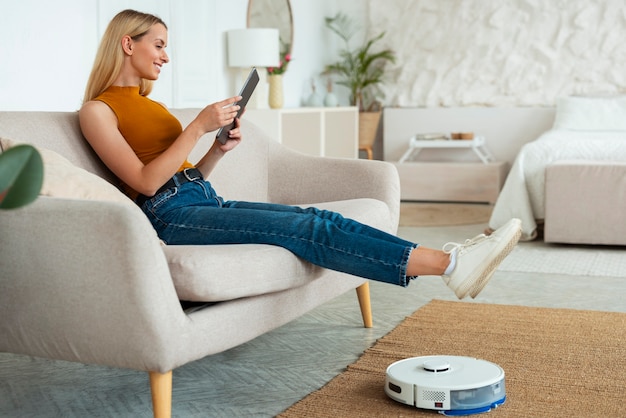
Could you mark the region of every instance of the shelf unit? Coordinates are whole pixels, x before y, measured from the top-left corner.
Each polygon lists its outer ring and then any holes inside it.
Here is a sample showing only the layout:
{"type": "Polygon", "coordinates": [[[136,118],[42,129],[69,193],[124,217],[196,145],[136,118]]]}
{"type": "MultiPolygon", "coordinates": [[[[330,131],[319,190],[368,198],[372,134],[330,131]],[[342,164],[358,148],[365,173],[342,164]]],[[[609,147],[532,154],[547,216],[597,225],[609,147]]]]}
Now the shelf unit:
{"type": "Polygon", "coordinates": [[[247,109],[243,117],[262,128],[273,139],[294,150],[307,154],[326,157],[358,158],[358,109],[354,107],[311,108],[307,107],[300,108],[270,109],[247,109]]]}

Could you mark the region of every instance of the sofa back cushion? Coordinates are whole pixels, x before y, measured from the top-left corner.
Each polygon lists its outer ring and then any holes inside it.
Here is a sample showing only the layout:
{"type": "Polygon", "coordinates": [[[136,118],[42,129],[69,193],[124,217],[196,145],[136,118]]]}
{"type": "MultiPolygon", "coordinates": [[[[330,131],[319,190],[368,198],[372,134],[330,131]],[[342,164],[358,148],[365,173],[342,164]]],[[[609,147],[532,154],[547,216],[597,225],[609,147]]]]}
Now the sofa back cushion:
{"type": "Polygon", "coordinates": [[[20,143],[26,143],[53,151],[68,159],[71,163],[114,183],[116,179],[100,160],[83,137],[80,129],[77,112],[40,112],[18,111],[16,112],[0,112],[0,137],[7,138],[20,143]]]}
{"type": "MultiPolygon", "coordinates": [[[[246,120],[245,113],[240,123],[243,137],[242,142],[232,151],[227,154],[219,163],[208,179],[220,195],[228,200],[268,201],[268,172],[270,149],[272,140],[259,127],[246,120]]],[[[203,136],[190,155],[189,160],[194,164],[204,155],[214,142],[216,132],[212,132],[203,136]]],[[[179,119],[183,127],[187,126],[201,109],[171,109],[172,113],[179,119]]]]}
{"type": "MultiPolygon", "coordinates": [[[[1,111],[0,116],[0,137],[7,138],[20,143],[27,143],[54,151],[67,159],[73,164],[99,176],[114,184],[118,183],[115,177],[103,164],[84,138],[80,130],[77,112],[61,112],[1,111]]],[[[242,120],[243,141],[235,150],[223,158],[209,178],[219,194],[226,199],[239,200],[266,201],[268,197],[268,183],[269,139],[258,127],[246,121],[242,120]]],[[[211,146],[216,133],[209,133],[202,138],[190,155],[190,161],[197,162],[211,146]]],[[[183,127],[187,126],[198,113],[200,109],[172,109],[172,113],[180,120],[183,127]]]]}
{"type": "MultiPolygon", "coordinates": [[[[59,198],[89,200],[99,200],[114,201],[138,208],[131,200],[116,187],[101,177],[71,163],[68,159],[49,149],[38,146],[36,148],[41,156],[43,164],[43,183],[40,191],[40,195],[59,198]]],[[[0,147],[3,152],[19,144],[10,139],[0,137],[0,147]]]]}

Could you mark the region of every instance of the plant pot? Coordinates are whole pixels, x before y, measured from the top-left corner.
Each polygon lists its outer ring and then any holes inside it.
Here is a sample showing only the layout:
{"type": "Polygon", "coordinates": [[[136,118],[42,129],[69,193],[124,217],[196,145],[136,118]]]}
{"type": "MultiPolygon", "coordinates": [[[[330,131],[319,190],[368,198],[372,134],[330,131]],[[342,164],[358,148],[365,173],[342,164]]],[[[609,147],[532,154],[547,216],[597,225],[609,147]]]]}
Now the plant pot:
{"type": "Polygon", "coordinates": [[[378,129],[378,126],[382,112],[378,111],[379,112],[359,112],[359,150],[366,150],[369,159],[373,159],[373,152],[372,148],[375,141],[378,129]]]}

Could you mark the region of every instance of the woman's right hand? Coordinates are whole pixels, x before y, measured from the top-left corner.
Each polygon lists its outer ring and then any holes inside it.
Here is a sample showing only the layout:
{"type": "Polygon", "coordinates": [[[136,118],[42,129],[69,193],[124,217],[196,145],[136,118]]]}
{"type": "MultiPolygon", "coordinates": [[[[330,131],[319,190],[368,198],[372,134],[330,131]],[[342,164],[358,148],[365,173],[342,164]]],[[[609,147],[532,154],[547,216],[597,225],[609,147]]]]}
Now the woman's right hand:
{"type": "Polygon", "coordinates": [[[201,126],[204,133],[214,131],[233,122],[240,107],[236,103],[243,98],[240,96],[235,96],[209,105],[202,109],[193,122],[201,126]]]}

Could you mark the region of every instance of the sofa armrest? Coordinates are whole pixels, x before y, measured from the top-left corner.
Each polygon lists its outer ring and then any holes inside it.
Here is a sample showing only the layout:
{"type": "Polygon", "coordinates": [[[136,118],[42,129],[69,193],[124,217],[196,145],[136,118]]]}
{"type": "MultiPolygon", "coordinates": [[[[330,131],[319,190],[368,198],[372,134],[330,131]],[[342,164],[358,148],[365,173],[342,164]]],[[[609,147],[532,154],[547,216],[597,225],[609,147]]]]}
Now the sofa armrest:
{"type": "Polygon", "coordinates": [[[56,359],[154,371],[167,350],[165,342],[173,331],[188,320],[181,308],[169,272],[167,262],[153,228],[139,209],[129,204],[102,201],[76,200],[41,197],[26,208],[0,212],[0,335],[0,351],[17,353],[56,359]]]}
{"type": "Polygon", "coordinates": [[[393,164],[381,161],[317,157],[296,152],[278,144],[270,144],[269,186],[268,194],[271,202],[286,204],[318,203],[361,198],[370,198],[382,201],[389,207],[392,225],[397,226],[399,221],[400,201],[400,184],[397,170],[393,164]]]}

